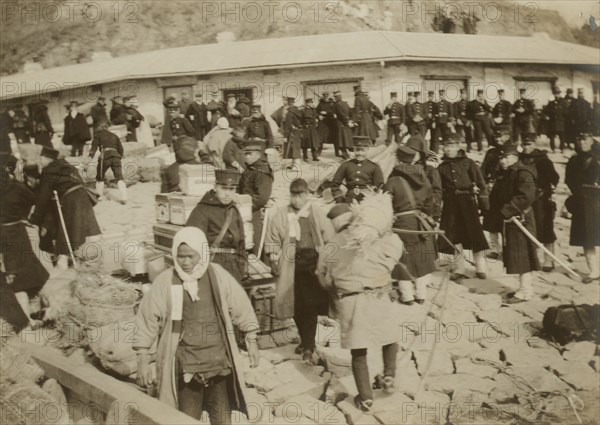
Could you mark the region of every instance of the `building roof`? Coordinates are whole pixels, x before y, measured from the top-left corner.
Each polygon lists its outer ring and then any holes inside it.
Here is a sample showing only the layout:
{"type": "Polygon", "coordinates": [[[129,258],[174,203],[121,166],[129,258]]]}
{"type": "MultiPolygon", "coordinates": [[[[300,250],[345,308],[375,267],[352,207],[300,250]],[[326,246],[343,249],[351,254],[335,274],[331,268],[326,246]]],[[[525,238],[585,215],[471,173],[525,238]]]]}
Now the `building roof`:
{"type": "Polygon", "coordinates": [[[389,61],[428,61],[451,62],[557,64],[574,65],[599,65],[600,49],[545,38],[429,33],[367,31],[361,32],[342,33],[256,40],[180,47],[153,51],[96,62],[90,62],[1,77],[0,99],[7,99],[44,92],[59,91],[74,85],[83,86],[126,80],[175,76],[212,74],[258,70],[389,61]]]}

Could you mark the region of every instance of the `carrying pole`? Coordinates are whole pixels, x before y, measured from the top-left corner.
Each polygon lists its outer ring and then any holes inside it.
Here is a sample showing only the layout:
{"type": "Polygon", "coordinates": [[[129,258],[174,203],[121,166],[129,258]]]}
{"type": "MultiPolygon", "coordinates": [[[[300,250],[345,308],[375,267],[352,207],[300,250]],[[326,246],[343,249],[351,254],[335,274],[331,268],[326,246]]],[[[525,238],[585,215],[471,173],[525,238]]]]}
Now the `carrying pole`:
{"type": "Polygon", "coordinates": [[[262,225],[261,234],[259,242],[259,245],[257,253],[257,259],[259,259],[260,260],[262,253],[265,240],[268,222],[269,222],[270,208],[265,208],[264,215],[264,219],[262,225]]]}
{"type": "Polygon", "coordinates": [[[58,194],[56,190],[53,190],[54,198],[56,202],[58,208],[58,212],[61,224],[69,252],[70,256],[74,266],[77,264],[75,258],[67,231],[62,210],[62,206],[61,206],[58,194]]]}

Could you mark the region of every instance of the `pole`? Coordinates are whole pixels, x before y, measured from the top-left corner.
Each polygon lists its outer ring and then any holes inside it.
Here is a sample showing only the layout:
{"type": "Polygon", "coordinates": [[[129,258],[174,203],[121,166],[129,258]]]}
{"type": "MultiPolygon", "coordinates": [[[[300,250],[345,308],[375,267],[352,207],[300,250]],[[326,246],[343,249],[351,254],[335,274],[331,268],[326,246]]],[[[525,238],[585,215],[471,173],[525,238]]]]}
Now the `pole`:
{"type": "Polygon", "coordinates": [[[515,224],[526,236],[555,261],[563,267],[568,272],[574,276],[581,279],[581,276],[568,267],[563,261],[559,259],[540,242],[536,239],[534,235],[530,233],[516,217],[512,217],[509,221],[515,224]]]}
{"type": "Polygon", "coordinates": [[[54,198],[56,202],[58,208],[58,212],[61,224],[69,251],[70,256],[74,266],[75,264],[76,266],[76,262],[75,258],[70,241],[67,231],[66,226],[64,219],[60,202],[57,191],[55,190],[53,191],[54,195],[54,198]]]}
{"type": "Polygon", "coordinates": [[[260,239],[259,241],[259,245],[257,253],[257,259],[260,260],[262,253],[265,240],[266,236],[266,232],[269,219],[270,208],[265,208],[263,224],[262,226],[260,239]]]}

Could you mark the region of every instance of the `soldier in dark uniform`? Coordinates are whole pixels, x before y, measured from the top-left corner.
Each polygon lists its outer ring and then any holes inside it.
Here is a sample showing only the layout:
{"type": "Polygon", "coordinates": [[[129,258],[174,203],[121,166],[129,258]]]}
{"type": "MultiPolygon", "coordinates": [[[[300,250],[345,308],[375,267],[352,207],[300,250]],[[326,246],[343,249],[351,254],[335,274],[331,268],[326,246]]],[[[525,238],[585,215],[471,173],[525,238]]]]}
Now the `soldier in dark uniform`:
{"type": "Polygon", "coordinates": [[[127,122],[127,114],[125,106],[121,102],[121,96],[116,96],[111,99],[112,103],[112,107],[110,111],[110,123],[113,125],[125,125],[127,122]]]}
{"type": "Polygon", "coordinates": [[[318,161],[319,159],[318,153],[321,147],[318,131],[318,119],[316,110],[313,104],[313,99],[309,98],[305,100],[305,106],[302,112],[302,121],[304,129],[302,140],[302,144],[303,160],[308,162],[308,149],[312,150],[311,151],[313,161],[318,161]]]}
{"type": "Polygon", "coordinates": [[[180,105],[174,98],[167,103],[167,108],[169,116],[169,126],[172,138],[171,142],[175,149],[178,139],[182,136],[195,137],[196,132],[189,120],[181,115],[180,105]]]}
{"type": "Polygon", "coordinates": [[[117,182],[121,198],[121,203],[125,204],[127,201],[127,188],[123,177],[121,161],[124,151],[120,140],[118,136],[108,130],[108,122],[103,122],[96,128],[89,155],[90,161],[93,157],[98,149],[100,151],[97,168],[96,183],[96,190],[101,197],[104,192],[104,177],[106,172],[110,167],[117,182]]]}
{"type": "MultiPolygon", "coordinates": [[[[484,212],[489,209],[489,201],[487,189],[479,167],[475,162],[467,157],[464,151],[460,150],[456,134],[450,133],[444,140],[444,154],[443,161],[438,168],[442,183],[443,203],[440,228],[446,232],[446,236],[460,251],[454,265],[454,278],[465,277],[465,264],[464,249],[472,251],[476,267],[476,276],[480,279],[486,279],[486,271],[485,252],[489,247],[482,228],[479,217],[479,211],[484,212]]],[[[449,254],[455,254],[453,248],[441,237],[438,241],[440,251],[449,254]]]]}
{"type": "Polygon", "coordinates": [[[467,152],[470,152],[473,140],[472,127],[472,121],[469,115],[469,107],[468,94],[466,89],[460,89],[461,100],[454,103],[453,108],[454,117],[456,124],[456,132],[464,138],[466,144],[467,152]]]}
{"type": "Polygon", "coordinates": [[[35,110],[33,116],[33,124],[35,144],[44,145],[42,146],[52,147],[52,139],[54,132],[51,121],[48,115],[48,109],[46,104],[40,104],[35,107],[35,110]]]}
{"type": "Polygon", "coordinates": [[[343,159],[349,159],[348,149],[352,147],[352,127],[353,125],[351,111],[348,103],[342,100],[342,93],[338,91],[334,93],[335,104],[334,102],[334,111],[337,123],[337,128],[336,132],[337,136],[337,147],[343,159]]]}
{"type": "Polygon", "coordinates": [[[254,139],[258,138],[266,143],[266,148],[271,150],[274,146],[274,140],[271,128],[269,123],[261,112],[261,105],[252,105],[251,110],[251,118],[247,122],[245,128],[245,137],[248,139],[254,139]]]}
{"type": "Polygon", "coordinates": [[[181,91],[181,99],[179,103],[180,105],[180,109],[182,114],[186,114],[187,110],[188,110],[192,103],[192,101],[189,96],[189,94],[187,91],[183,91],[182,93],[181,91]]]}
{"type": "Polygon", "coordinates": [[[572,101],[569,108],[568,115],[570,123],[576,134],[579,134],[591,132],[592,128],[592,110],[591,105],[585,98],[583,89],[579,87],[577,98],[572,101]]]}
{"type": "Polygon", "coordinates": [[[273,171],[268,162],[262,159],[264,151],[264,142],[256,141],[247,141],[243,147],[246,165],[246,169],[242,174],[239,184],[238,191],[241,194],[246,194],[252,196],[252,202],[254,238],[254,245],[253,249],[254,255],[258,253],[263,221],[264,209],[271,197],[274,178],[273,171]]]}
{"type": "Polygon", "coordinates": [[[498,92],[499,100],[494,107],[492,112],[492,116],[494,123],[494,129],[505,128],[512,129],[512,125],[511,121],[513,116],[512,109],[512,105],[509,101],[505,99],[505,89],[499,89],[498,92]]]}
{"type": "Polygon", "coordinates": [[[31,120],[29,118],[21,108],[17,108],[15,111],[15,115],[13,118],[13,128],[14,134],[19,144],[23,143],[28,144],[30,143],[30,136],[33,132],[31,120]]]}
{"type": "Polygon", "coordinates": [[[439,142],[449,134],[451,130],[450,127],[451,120],[453,119],[453,111],[452,104],[445,99],[445,90],[439,90],[439,95],[440,99],[438,103],[435,104],[435,117],[436,125],[435,130],[432,134],[431,145],[430,150],[437,154],[439,150],[439,142]]]}
{"type": "Polygon", "coordinates": [[[436,137],[436,126],[437,128],[436,119],[436,103],[434,99],[435,91],[428,91],[428,100],[424,103],[424,107],[425,121],[426,127],[430,134],[430,142],[429,144],[431,151],[433,146],[439,146],[439,141],[435,142],[434,137],[436,137]]]}
{"type": "MultiPolygon", "coordinates": [[[[554,167],[553,162],[549,159],[546,151],[536,149],[536,134],[532,133],[527,135],[522,142],[523,151],[520,155],[520,160],[525,166],[529,166],[536,169],[537,174],[536,183],[537,190],[535,200],[532,205],[535,217],[536,224],[537,238],[549,251],[554,252],[554,243],[557,239],[554,229],[554,219],[556,211],[556,204],[552,199],[552,195],[559,181],[559,176],[554,167]]],[[[542,269],[546,272],[552,271],[554,266],[553,261],[546,253],[542,269]]]]}
{"type": "MultiPolygon", "coordinates": [[[[481,171],[489,193],[493,187],[494,183],[499,177],[501,171],[500,160],[504,145],[510,143],[512,129],[507,127],[501,127],[500,129],[496,129],[494,135],[496,144],[487,150],[481,166],[481,171]]],[[[487,218],[488,214],[484,215],[483,228],[488,232],[489,238],[490,251],[488,257],[495,260],[499,259],[502,248],[500,242],[500,233],[501,229],[497,228],[487,228],[487,218]]]]}
{"type": "Polygon", "coordinates": [[[570,111],[571,105],[575,99],[574,100],[573,93],[573,89],[569,88],[566,91],[565,97],[561,99],[562,108],[565,114],[565,144],[567,148],[573,148],[576,144],[578,135],[577,130],[572,122],[570,118],[570,111]]]}
{"type": "Polygon", "coordinates": [[[205,194],[203,198],[194,209],[187,221],[186,226],[197,227],[205,233],[211,251],[211,261],[221,265],[241,283],[247,274],[247,258],[243,223],[241,215],[234,202],[241,176],[238,170],[224,169],[215,169],[215,188],[205,194]]]}
{"type": "Polygon", "coordinates": [[[407,127],[408,126],[410,135],[421,134],[424,138],[428,129],[425,121],[425,109],[423,104],[418,101],[418,97],[420,96],[420,92],[416,91],[408,94],[408,102],[406,106],[407,127]]]}
{"type": "Polygon", "coordinates": [[[239,110],[242,117],[242,121],[250,117],[251,113],[251,106],[250,108],[251,101],[246,96],[242,95],[238,101],[237,105],[237,109],[239,110]]]}
{"type": "Polygon", "coordinates": [[[210,129],[210,123],[208,119],[208,113],[206,104],[203,103],[201,93],[195,93],[195,101],[188,107],[187,111],[182,111],[187,119],[191,122],[195,130],[195,136],[196,140],[203,140],[204,137],[210,129]]]}
{"type": "Polygon", "coordinates": [[[400,144],[401,140],[401,131],[402,127],[405,123],[405,107],[397,99],[397,93],[393,91],[390,95],[390,101],[384,110],[384,115],[388,115],[389,118],[387,122],[387,132],[386,145],[389,145],[392,141],[393,136],[395,143],[400,144]]]}
{"type": "Polygon", "coordinates": [[[336,156],[341,156],[337,143],[337,121],[335,117],[335,106],[329,92],[323,92],[316,109],[319,119],[319,123],[318,128],[321,145],[325,143],[330,143],[334,145],[336,156]]]}
{"type": "Polygon", "coordinates": [[[83,114],[79,113],[77,110],[79,103],[74,101],[69,104],[69,112],[64,120],[64,125],[63,144],[72,146],[71,156],[81,156],[83,153],[83,147],[86,141],[91,139],[89,127],[83,114]]]}
{"type": "Polygon", "coordinates": [[[106,101],[105,97],[101,96],[97,98],[97,102],[91,109],[90,113],[92,118],[93,124],[92,123],[94,136],[98,130],[98,126],[102,123],[109,123],[108,116],[106,110],[106,101]]]}
{"type": "Polygon", "coordinates": [[[374,144],[378,137],[378,129],[375,123],[375,118],[382,118],[381,112],[379,110],[370,100],[367,92],[360,92],[355,96],[354,112],[353,114],[354,120],[357,126],[355,129],[355,135],[370,137],[372,144],[374,144]]]}
{"type": "MultiPolygon", "coordinates": [[[[439,222],[441,216],[442,200],[442,188],[441,179],[438,170],[435,165],[439,161],[436,155],[432,152],[427,150],[427,142],[419,133],[410,137],[406,142],[406,146],[418,152],[419,157],[417,163],[422,165],[424,169],[432,190],[432,204],[428,214],[435,220],[439,222]]],[[[394,175],[394,171],[392,171],[390,177],[394,175]]]]}
{"type": "Polygon", "coordinates": [[[126,124],[127,128],[127,136],[126,140],[129,142],[137,142],[137,129],[140,125],[141,121],[144,119],[140,112],[133,106],[133,102],[136,96],[130,96],[125,98],[124,97],[124,102],[126,110],[127,116],[127,120],[126,124]]]}
{"type": "Polygon", "coordinates": [[[600,239],[600,163],[594,140],[590,133],[585,133],[579,136],[577,149],[578,153],[570,158],[566,167],[565,182],[572,194],[565,203],[572,214],[572,220],[569,245],[582,247],[590,273],[583,279],[583,283],[589,283],[600,278],[599,248],[600,239]]]}
{"type": "Polygon", "coordinates": [[[482,152],[483,148],[482,136],[485,135],[489,146],[491,146],[495,143],[492,131],[490,125],[490,114],[492,109],[484,98],[484,91],[480,89],[481,90],[477,90],[477,98],[470,103],[470,114],[474,125],[475,141],[477,142],[478,150],[482,152]]]}
{"type": "Polygon", "coordinates": [[[550,100],[548,104],[544,106],[543,111],[544,117],[547,122],[547,135],[550,140],[550,147],[555,152],[556,148],[555,140],[558,135],[560,143],[559,147],[561,151],[566,147],[565,133],[566,111],[564,109],[564,103],[560,96],[560,89],[556,88],[554,92],[554,96],[552,100],[550,100]]]}
{"type": "Polygon", "coordinates": [[[523,224],[525,228],[535,236],[536,232],[535,216],[532,207],[536,195],[535,170],[522,164],[519,160],[519,153],[514,145],[505,145],[500,162],[503,171],[494,186],[490,195],[490,206],[489,215],[493,216],[492,221],[496,222],[503,231],[503,240],[504,246],[503,259],[507,274],[519,274],[520,289],[508,299],[509,304],[530,300],[534,294],[532,282],[532,271],[540,270],[539,260],[537,256],[537,247],[511,220],[514,216],[523,224]]]}
{"type": "Polygon", "coordinates": [[[533,116],[535,108],[533,101],[525,98],[526,89],[522,87],[519,91],[519,97],[513,105],[512,107],[512,111],[514,115],[513,124],[513,131],[512,140],[514,144],[518,143],[519,138],[523,139],[525,135],[534,131],[533,124],[533,116]]]}
{"type": "Polygon", "coordinates": [[[364,197],[361,192],[371,187],[376,189],[381,187],[384,183],[383,173],[379,165],[374,163],[366,158],[367,150],[372,146],[368,136],[354,136],[353,141],[355,158],[341,164],[333,178],[332,182],[334,187],[338,187],[344,183],[348,190],[346,197],[346,202],[351,203],[355,198],[359,203],[364,197]]]}
{"type": "MultiPolygon", "coordinates": [[[[14,135],[13,122],[13,118],[15,114],[13,109],[9,107],[6,111],[0,114],[0,153],[12,153],[11,139],[13,139],[16,143],[16,139],[14,135]]],[[[18,151],[13,153],[18,154],[18,151]]]]}
{"type": "Polygon", "coordinates": [[[284,127],[284,136],[286,137],[287,141],[285,148],[285,154],[284,158],[288,159],[292,159],[292,167],[294,164],[299,166],[301,154],[303,130],[302,113],[299,108],[294,105],[295,99],[294,97],[288,97],[287,100],[288,104],[287,113],[285,116],[284,127]]]}
{"type": "Polygon", "coordinates": [[[57,213],[57,206],[53,198],[53,192],[57,191],[59,197],[67,233],[69,238],[72,250],[78,255],[78,250],[85,242],[87,237],[94,236],[101,233],[93,208],[95,201],[86,188],[77,168],[69,163],[64,159],[58,159],[59,151],[43,146],[40,159],[42,166],[39,193],[34,212],[30,218],[30,222],[43,228],[40,233],[42,237],[48,232],[54,235],[56,240],[55,253],[58,257],[58,268],[67,270],[70,252],[65,237],[65,230],[62,226],[57,213]],[[51,214],[53,219],[50,224],[47,220],[47,214],[51,214]]]}

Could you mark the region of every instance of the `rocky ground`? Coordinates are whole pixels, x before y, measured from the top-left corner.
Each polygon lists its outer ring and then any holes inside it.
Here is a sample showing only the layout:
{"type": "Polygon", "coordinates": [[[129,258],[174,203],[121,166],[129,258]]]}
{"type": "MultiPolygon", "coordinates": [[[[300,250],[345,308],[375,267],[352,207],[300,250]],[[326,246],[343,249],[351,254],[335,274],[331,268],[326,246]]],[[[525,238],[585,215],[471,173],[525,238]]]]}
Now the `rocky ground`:
{"type": "MultiPolygon", "coordinates": [[[[397,305],[397,314],[404,319],[397,335],[401,348],[398,354],[396,393],[390,395],[375,390],[375,412],[368,415],[356,409],[352,401],[357,392],[352,375],[350,351],[341,348],[338,327],[334,321],[322,317],[318,331],[317,366],[307,366],[294,352],[298,339],[295,327],[260,337],[262,358],[258,369],[246,368],[246,379],[250,387],[249,416],[260,423],[345,424],[450,423],[454,424],[529,423],[596,423],[600,422],[598,408],[600,360],[596,345],[590,342],[576,342],[563,347],[548,341],[541,330],[543,314],[547,307],[564,304],[599,303],[598,282],[586,285],[567,276],[560,267],[550,273],[534,272],[536,296],[531,301],[515,305],[503,304],[504,296],[518,287],[517,277],[506,275],[500,262],[490,260],[488,280],[466,279],[459,283],[448,280],[448,258],[441,258],[428,289],[428,301],[423,305],[397,305]]],[[[126,206],[119,203],[117,189],[109,187],[106,198],[94,208],[104,233],[151,231],[154,220],[154,195],[160,191],[157,182],[139,183],[129,186],[129,201],[126,206]]],[[[320,163],[303,163],[301,173],[288,170],[277,170],[273,195],[277,203],[285,202],[290,181],[297,177],[321,181],[335,171],[339,162],[333,158],[333,150],[326,150],[320,163]]],[[[568,246],[569,219],[556,217],[558,239],[556,253],[579,273],[588,272],[580,250],[568,246]]],[[[369,349],[369,367],[372,377],[383,370],[380,348],[369,349]]],[[[566,158],[560,154],[551,154],[563,181],[566,158]]],[[[556,193],[559,212],[568,191],[562,182],[556,193]]],[[[481,162],[482,156],[475,152],[473,158],[481,162]]]]}
{"type": "MultiPolygon", "coordinates": [[[[599,298],[598,283],[586,285],[567,276],[560,267],[551,273],[534,272],[536,297],[531,301],[515,305],[504,305],[503,296],[519,287],[516,277],[505,274],[501,263],[490,260],[488,280],[466,279],[459,284],[448,280],[447,258],[442,258],[429,286],[428,301],[423,305],[397,306],[398,314],[405,319],[398,332],[401,349],[398,355],[397,380],[398,392],[390,395],[376,391],[374,415],[363,414],[353,406],[352,399],[357,392],[351,372],[351,357],[349,351],[341,348],[336,323],[324,318],[319,326],[317,355],[320,365],[312,367],[303,364],[294,352],[298,336],[293,328],[261,338],[262,359],[258,369],[247,369],[246,378],[253,394],[250,417],[260,418],[260,423],[320,423],[379,424],[415,423],[579,423],[595,423],[599,421],[598,409],[600,358],[592,342],[578,342],[562,347],[546,340],[542,332],[543,313],[550,306],[572,303],[597,303],[599,298]]],[[[154,221],[153,196],[159,189],[158,183],[139,183],[129,187],[131,201],[125,206],[110,199],[113,189],[109,189],[109,199],[99,204],[96,210],[103,232],[129,231],[151,226],[154,221]]],[[[337,163],[329,149],[320,163],[303,164],[301,173],[283,170],[277,171],[273,197],[279,202],[285,202],[290,181],[297,177],[321,180],[335,171],[337,163]]],[[[580,250],[568,246],[569,219],[556,217],[558,239],[556,253],[579,273],[588,272],[580,250]]],[[[373,376],[383,370],[380,349],[369,350],[370,371],[373,376]]],[[[560,154],[551,154],[563,181],[566,158],[560,154]]],[[[568,191],[562,182],[556,195],[559,211],[568,191]]],[[[475,152],[473,159],[481,161],[483,156],[475,152]]]]}

